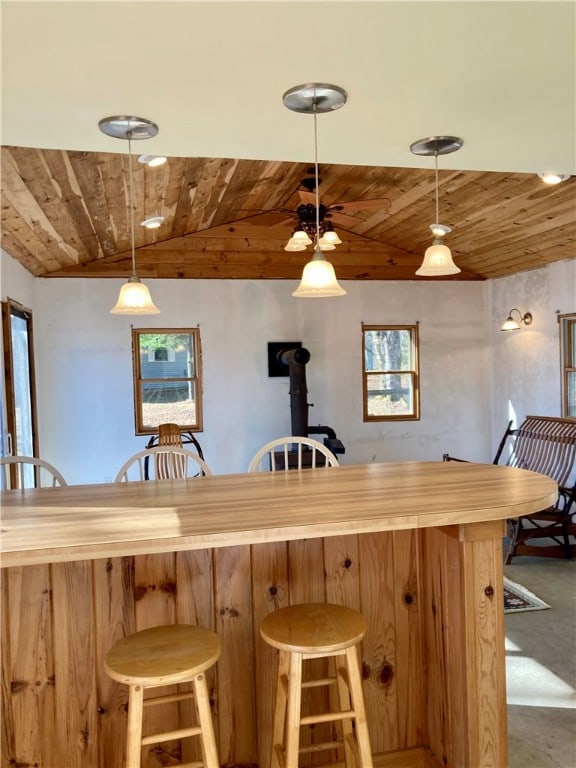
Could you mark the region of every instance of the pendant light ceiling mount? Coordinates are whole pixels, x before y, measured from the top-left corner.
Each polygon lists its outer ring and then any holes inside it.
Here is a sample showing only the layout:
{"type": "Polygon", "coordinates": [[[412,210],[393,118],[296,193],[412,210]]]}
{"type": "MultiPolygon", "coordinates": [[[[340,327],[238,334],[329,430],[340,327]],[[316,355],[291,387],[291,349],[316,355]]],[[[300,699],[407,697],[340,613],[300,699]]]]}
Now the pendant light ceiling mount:
{"type": "Polygon", "coordinates": [[[413,142],[410,146],[410,149],[413,154],[424,156],[431,156],[449,154],[459,150],[463,145],[463,141],[461,138],[452,136],[433,136],[413,142]]]}
{"type": "Polygon", "coordinates": [[[151,121],[145,118],[121,115],[104,118],[98,122],[100,130],[107,135],[113,138],[128,140],[140,140],[152,138],[158,134],[159,129],[157,125],[151,121]]]}
{"type": "Polygon", "coordinates": [[[346,91],[338,86],[329,84],[313,84],[315,83],[295,86],[286,91],[283,96],[283,102],[286,107],[292,111],[307,114],[320,114],[337,110],[343,106],[347,100],[347,95],[346,91]]]}
{"type": "Polygon", "coordinates": [[[463,141],[460,137],[448,136],[433,136],[415,141],[410,145],[410,149],[413,154],[421,156],[435,156],[435,206],[436,218],[435,223],[429,226],[434,236],[433,244],[426,251],[422,265],[416,272],[417,275],[429,277],[450,275],[459,273],[461,269],[454,264],[450,250],[443,242],[443,237],[451,232],[451,228],[439,223],[438,156],[452,153],[459,150],[463,146],[463,141]]]}
{"type": "Polygon", "coordinates": [[[113,314],[138,315],[158,314],[160,310],[154,305],[148,288],[139,279],[136,272],[134,227],[134,209],[132,197],[132,153],[131,144],[132,140],[140,140],[152,138],[157,135],[159,129],[156,124],[145,118],[122,115],[103,118],[98,124],[101,131],[111,137],[128,141],[128,152],[129,174],[128,195],[131,248],[131,260],[132,270],[127,282],[121,288],[117,303],[110,311],[113,314]]]}
{"type": "MultiPolygon", "coordinates": [[[[346,291],[338,284],[333,266],[325,257],[322,251],[334,248],[335,243],[341,242],[334,231],[330,242],[323,242],[330,232],[321,232],[319,190],[319,182],[317,140],[317,115],[334,111],[342,107],[347,101],[347,92],[338,86],[318,83],[309,83],[292,87],[283,94],[283,103],[290,111],[314,115],[314,162],[315,224],[310,226],[310,232],[315,238],[315,249],[311,260],[305,265],[300,284],[292,295],[296,297],[310,298],[315,297],[332,297],[345,295],[346,291]]],[[[312,243],[307,230],[302,230],[294,233],[285,250],[304,251],[307,244],[312,243]]]]}

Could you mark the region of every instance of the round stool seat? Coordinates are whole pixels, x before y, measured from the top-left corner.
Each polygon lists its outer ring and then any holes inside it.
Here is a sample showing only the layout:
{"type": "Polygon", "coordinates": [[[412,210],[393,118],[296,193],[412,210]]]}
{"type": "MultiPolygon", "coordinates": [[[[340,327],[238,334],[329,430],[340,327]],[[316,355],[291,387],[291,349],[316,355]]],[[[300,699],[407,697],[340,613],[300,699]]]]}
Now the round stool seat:
{"type": "Polygon", "coordinates": [[[117,681],[128,684],[154,685],[169,684],[187,681],[196,673],[201,672],[213,666],[219,658],[221,651],[221,640],[217,634],[203,627],[180,624],[155,627],[140,631],[117,642],[109,651],[105,660],[105,668],[108,675],[117,681]]]}
{"type": "Polygon", "coordinates": [[[304,653],[330,653],[358,644],[365,634],[367,627],[366,619],[358,612],[341,605],[326,603],[303,603],[286,607],[267,615],[261,623],[260,630],[262,638],[270,645],[278,649],[304,653]]]}

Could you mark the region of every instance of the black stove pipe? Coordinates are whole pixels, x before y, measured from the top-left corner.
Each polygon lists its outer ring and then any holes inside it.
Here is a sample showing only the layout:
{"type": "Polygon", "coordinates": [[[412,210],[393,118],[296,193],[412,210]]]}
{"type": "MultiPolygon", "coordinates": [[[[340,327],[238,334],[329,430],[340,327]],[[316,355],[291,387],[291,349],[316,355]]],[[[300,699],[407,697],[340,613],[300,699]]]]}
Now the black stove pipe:
{"type": "Polygon", "coordinates": [[[335,431],[330,427],[321,425],[310,427],[308,423],[308,409],[310,405],[307,401],[307,387],[305,366],[310,361],[310,352],[305,348],[302,347],[278,353],[278,358],[289,367],[291,422],[292,435],[306,437],[312,434],[317,435],[328,435],[324,442],[333,453],[343,454],[345,449],[341,441],[337,439],[335,431]]]}
{"type": "Polygon", "coordinates": [[[280,353],[282,362],[289,367],[291,421],[292,435],[308,437],[308,411],[306,374],[305,365],[310,361],[310,353],[305,347],[301,347],[280,353]]]}

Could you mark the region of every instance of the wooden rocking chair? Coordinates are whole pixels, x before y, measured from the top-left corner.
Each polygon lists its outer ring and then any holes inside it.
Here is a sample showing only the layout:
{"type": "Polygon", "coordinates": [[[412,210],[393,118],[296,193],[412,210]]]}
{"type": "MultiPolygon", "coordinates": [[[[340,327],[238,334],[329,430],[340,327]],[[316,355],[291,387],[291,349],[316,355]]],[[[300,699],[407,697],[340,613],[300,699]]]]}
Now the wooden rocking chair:
{"type": "MultiPolygon", "coordinates": [[[[501,441],[493,463],[531,470],[551,477],[559,486],[558,499],[554,505],[532,515],[508,520],[509,545],[504,563],[509,564],[514,556],[525,555],[564,558],[573,558],[576,552],[576,418],[560,417],[528,416],[519,428],[513,429],[510,421],[501,441]],[[547,539],[550,543],[541,545],[529,542],[538,539],[547,539]]],[[[444,461],[463,461],[445,453],[444,461]]]]}

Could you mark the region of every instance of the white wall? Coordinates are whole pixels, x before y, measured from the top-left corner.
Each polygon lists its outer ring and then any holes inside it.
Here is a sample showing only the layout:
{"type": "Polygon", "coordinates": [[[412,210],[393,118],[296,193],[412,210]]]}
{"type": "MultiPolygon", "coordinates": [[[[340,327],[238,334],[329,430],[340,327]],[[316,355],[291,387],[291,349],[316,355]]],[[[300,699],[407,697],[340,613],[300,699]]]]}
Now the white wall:
{"type": "Polygon", "coordinates": [[[20,303],[24,306],[31,309],[34,302],[34,294],[36,279],[15,260],[8,255],[5,251],[1,250],[0,275],[0,296],[3,301],[9,298],[20,303]]]}
{"type": "Polygon", "coordinates": [[[559,331],[557,315],[576,311],[576,260],[553,263],[544,268],[488,282],[488,299],[491,331],[489,343],[493,350],[492,399],[491,409],[493,438],[493,447],[497,444],[509,420],[513,419],[518,426],[526,415],[561,415],[559,331]],[[502,332],[498,330],[512,307],[519,308],[521,315],[528,311],[533,314],[533,324],[512,332],[502,332]]]}
{"type": "Polygon", "coordinates": [[[197,434],[208,462],[216,472],[244,472],[255,450],[265,441],[290,432],[289,379],[267,377],[267,341],[300,340],[312,352],[307,369],[311,424],[331,425],[347,448],[341,463],[430,459],[439,461],[444,451],[488,462],[507,422],[510,402],[520,420],[526,413],[559,414],[559,371],[556,310],[573,311],[576,262],[563,262],[523,275],[484,283],[452,282],[348,282],[346,298],[317,300],[295,299],[290,295],[296,284],[290,281],[148,281],[161,315],[148,318],[110,316],[122,280],[32,279],[6,255],[2,255],[3,298],[7,295],[32,307],[34,314],[41,455],[56,464],[71,483],[109,481],[127,456],[145,446],[147,438],[134,436],[130,327],[201,327],[204,383],[204,432],[197,434]],[[416,422],[362,423],[361,323],[411,323],[420,322],[421,384],[421,420],[416,422]],[[512,334],[498,331],[512,305],[534,314],[534,325],[512,334]]]}

